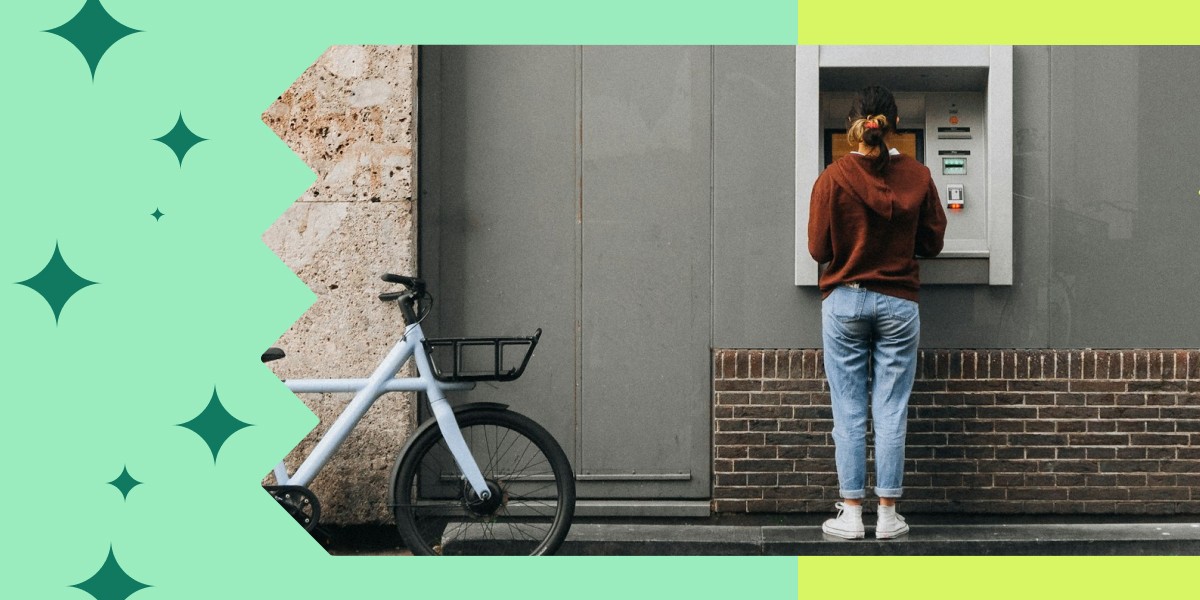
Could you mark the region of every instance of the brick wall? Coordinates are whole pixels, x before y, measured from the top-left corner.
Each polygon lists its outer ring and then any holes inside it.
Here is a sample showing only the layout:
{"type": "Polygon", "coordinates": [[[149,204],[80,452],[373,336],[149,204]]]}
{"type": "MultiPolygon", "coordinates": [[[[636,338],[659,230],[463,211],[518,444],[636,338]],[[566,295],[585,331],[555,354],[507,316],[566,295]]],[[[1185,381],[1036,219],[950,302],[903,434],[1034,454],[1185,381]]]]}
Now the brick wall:
{"type": "MultiPolygon", "coordinates": [[[[1167,514],[1200,512],[1200,350],[930,350],[921,352],[909,413],[904,501],[906,512],[1167,514]]],[[[714,352],[714,416],[713,507],[717,512],[828,512],[839,497],[832,439],[832,415],[820,350],[730,350],[714,352]]],[[[868,471],[873,470],[868,436],[868,471]]]]}

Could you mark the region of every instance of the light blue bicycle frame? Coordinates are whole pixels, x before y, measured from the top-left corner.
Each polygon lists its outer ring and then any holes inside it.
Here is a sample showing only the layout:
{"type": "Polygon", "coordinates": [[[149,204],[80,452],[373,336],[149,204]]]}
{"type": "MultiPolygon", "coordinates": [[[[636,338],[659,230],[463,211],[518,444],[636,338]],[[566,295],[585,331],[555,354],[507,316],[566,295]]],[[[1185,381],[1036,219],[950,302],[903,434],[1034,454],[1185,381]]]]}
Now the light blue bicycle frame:
{"type": "Polygon", "coordinates": [[[460,470],[477,496],[485,500],[490,497],[490,492],[478,466],[466,443],[445,395],[446,391],[470,390],[476,387],[474,383],[449,383],[436,380],[423,343],[425,338],[419,322],[406,328],[405,332],[368,379],[307,379],[285,380],[285,384],[293,393],[355,393],[354,397],[294,473],[290,477],[282,460],[273,471],[278,485],[308,486],[378,398],[389,392],[425,392],[439,427],[460,470]],[[419,377],[401,378],[394,377],[410,357],[415,358],[419,377]]]}

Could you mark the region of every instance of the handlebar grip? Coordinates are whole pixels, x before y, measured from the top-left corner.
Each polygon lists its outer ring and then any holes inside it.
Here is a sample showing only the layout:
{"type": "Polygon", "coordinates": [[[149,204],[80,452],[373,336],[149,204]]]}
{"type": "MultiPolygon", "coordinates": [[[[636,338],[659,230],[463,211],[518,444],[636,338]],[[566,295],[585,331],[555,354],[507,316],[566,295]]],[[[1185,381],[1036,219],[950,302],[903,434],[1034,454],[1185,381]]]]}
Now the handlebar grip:
{"type": "Polygon", "coordinates": [[[389,301],[396,300],[403,296],[405,292],[385,292],[378,295],[379,299],[383,301],[389,301]]]}
{"type": "Polygon", "coordinates": [[[397,283],[408,287],[415,290],[422,290],[425,286],[424,282],[419,278],[408,277],[389,273],[385,273],[380,277],[383,281],[391,283],[397,283]]]}

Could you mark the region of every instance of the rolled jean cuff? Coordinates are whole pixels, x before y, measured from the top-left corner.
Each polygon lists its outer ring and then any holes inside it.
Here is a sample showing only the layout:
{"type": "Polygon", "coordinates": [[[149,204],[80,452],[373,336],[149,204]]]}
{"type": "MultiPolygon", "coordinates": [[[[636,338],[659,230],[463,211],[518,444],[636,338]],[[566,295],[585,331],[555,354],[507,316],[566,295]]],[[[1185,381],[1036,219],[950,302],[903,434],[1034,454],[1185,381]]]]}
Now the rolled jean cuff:
{"type": "Polygon", "coordinates": [[[875,487],[875,495],[881,498],[898,498],[902,496],[903,488],[885,488],[875,487]]]}
{"type": "Polygon", "coordinates": [[[864,489],[860,489],[855,491],[840,490],[841,497],[844,499],[864,499],[866,494],[864,489]]]}

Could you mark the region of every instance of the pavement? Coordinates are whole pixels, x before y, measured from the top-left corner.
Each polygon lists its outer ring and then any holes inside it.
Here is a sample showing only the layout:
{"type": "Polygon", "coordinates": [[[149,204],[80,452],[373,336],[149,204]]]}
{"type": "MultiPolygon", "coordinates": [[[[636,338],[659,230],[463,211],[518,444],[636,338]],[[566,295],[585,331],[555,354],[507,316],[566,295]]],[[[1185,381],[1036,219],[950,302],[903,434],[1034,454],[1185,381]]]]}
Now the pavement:
{"type": "MultiPolygon", "coordinates": [[[[866,540],[844,540],[825,535],[820,530],[821,515],[804,515],[797,518],[766,517],[762,518],[647,520],[586,519],[575,522],[558,555],[744,555],[804,556],[811,555],[1200,555],[1200,516],[1131,518],[1097,517],[1041,517],[981,516],[963,517],[909,514],[910,533],[897,539],[880,541],[872,538],[872,516],[868,515],[866,540]]],[[[406,553],[393,528],[359,528],[327,530],[332,541],[325,546],[334,555],[401,555],[406,553]]]]}

